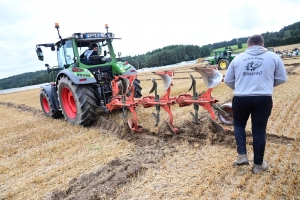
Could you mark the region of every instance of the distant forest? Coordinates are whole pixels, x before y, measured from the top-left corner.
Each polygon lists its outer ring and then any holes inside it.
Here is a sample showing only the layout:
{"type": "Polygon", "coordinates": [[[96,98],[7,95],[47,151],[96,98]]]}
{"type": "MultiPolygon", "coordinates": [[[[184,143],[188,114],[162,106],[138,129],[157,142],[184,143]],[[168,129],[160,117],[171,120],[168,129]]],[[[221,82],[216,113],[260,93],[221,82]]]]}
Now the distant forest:
{"type": "MultiPolygon", "coordinates": [[[[214,49],[215,49],[237,45],[240,43],[246,43],[249,36],[245,37],[239,38],[234,38],[229,41],[224,41],[211,44],[204,45],[200,47],[196,45],[173,45],[161,48],[155,50],[142,55],[130,56],[122,57],[122,59],[127,61],[131,64],[138,69],[145,68],[149,68],[157,66],[162,66],[169,65],[177,63],[184,61],[194,60],[198,58],[205,57],[209,56],[214,49]]],[[[0,79],[0,89],[6,89],[26,86],[44,83],[52,81],[55,78],[55,74],[48,74],[46,70],[40,70],[42,71],[30,72],[26,73],[9,77],[8,78],[0,79]]],[[[293,44],[300,43],[300,22],[297,22],[291,25],[286,26],[277,32],[271,32],[261,33],[264,37],[266,47],[273,47],[293,44]]]]}
{"type": "Polygon", "coordinates": [[[51,72],[49,75],[48,72],[45,70],[39,70],[41,71],[23,73],[23,74],[16,75],[6,78],[0,79],[0,89],[7,89],[21,87],[39,84],[46,83],[53,81],[58,73],[59,72],[51,72]]]}

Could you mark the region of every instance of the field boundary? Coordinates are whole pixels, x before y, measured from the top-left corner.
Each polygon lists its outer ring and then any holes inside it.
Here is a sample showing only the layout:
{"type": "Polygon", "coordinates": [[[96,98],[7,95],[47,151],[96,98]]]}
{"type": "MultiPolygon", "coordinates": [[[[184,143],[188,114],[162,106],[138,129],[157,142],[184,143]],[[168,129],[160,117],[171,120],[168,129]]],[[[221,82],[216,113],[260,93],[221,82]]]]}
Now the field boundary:
{"type": "Polygon", "coordinates": [[[6,94],[11,93],[24,91],[28,90],[35,89],[39,88],[44,85],[48,84],[50,83],[42,83],[44,84],[39,84],[35,85],[27,86],[15,88],[6,89],[2,90],[0,90],[0,94],[6,94]]]}

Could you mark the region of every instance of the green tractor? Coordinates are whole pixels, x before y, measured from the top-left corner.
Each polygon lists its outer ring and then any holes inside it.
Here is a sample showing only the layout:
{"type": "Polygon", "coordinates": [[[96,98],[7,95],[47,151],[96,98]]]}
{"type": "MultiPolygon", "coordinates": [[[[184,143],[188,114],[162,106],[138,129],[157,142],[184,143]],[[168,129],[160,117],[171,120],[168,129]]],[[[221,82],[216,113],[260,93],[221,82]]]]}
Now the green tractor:
{"type": "Polygon", "coordinates": [[[218,50],[214,51],[214,56],[212,56],[208,57],[201,62],[207,62],[211,65],[218,65],[218,69],[221,70],[226,70],[228,67],[230,63],[234,58],[236,56],[232,55],[232,51],[230,49],[227,49],[223,50],[218,50]]]}
{"type": "MultiPolygon", "coordinates": [[[[126,75],[132,75],[137,74],[136,70],[130,63],[123,61],[120,57],[122,53],[118,53],[119,58],[116,57],[113,47],[112,41],[121,38],[115,38],[113,33],[108,32],[108,24],[105,25],[106,33],[97,32],[79,33],[74,33],[71,37],[63,38],[60,36],[58,22],[54,25],[57,30],[60,39],[57,43],[36,44],[36,52],[39,60],[43,61],[44,57],[41,47],[50,47],[52,51],[57,51],[57,56],[58,66],[50,68],[48,64],[45,64],[49,73],[53,71],[59,71],[54,81],[41,87],[40,96],[40,101],[43,112],[47,117],[58,118],[63,115],[69,123],[88,126],[95,122],[98,115],[104,112],[108,113],[109,111],[106,106],[112,99],[113,89],[111,85],[111,81],[115,76],[126,75]],[[98,56],[91,56],[87,59],[84,53],[92,47],[92,44],[97,44],[98,48],[98,56]]],[[[134,97],[138,98],[142,97],[140,83],[136,78],[133,82],[134,92],[134,97]]]]}

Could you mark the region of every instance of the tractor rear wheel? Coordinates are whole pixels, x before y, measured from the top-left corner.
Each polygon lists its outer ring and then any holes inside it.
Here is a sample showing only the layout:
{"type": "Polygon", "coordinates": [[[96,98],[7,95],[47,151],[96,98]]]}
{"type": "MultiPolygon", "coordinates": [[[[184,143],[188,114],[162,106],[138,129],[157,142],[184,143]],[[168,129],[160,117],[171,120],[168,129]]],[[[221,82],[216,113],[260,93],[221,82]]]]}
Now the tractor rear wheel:
{"type": "Polygon", "coordinates": [[[45,90],[43,88],[40,92],[40,102],[42,109],[44,113],[47,117],[56,118],[58,118],[62,116],[62,114],[60,110],[54,109],[54,107],[51,102],[45,90]]]}
{"type": "Polygon", "coordinates": [[[221,70],[226,70],[227,69],[229,65],[229,61],[225,59],[221,59],[218,63],[218,69],[221,70]]]}
{"type": "Polygon", "coordinates": [[[75,84],[67,77],[63,77],[59,80],[58,87],[58,95],[62,110],[66,120],[72,124],[76,124],[86,126],[92,125],[91,124],[96,121],[97,111],[96,98],[94,94],[93,89],[88,85],[79,85],[75,84]]]}

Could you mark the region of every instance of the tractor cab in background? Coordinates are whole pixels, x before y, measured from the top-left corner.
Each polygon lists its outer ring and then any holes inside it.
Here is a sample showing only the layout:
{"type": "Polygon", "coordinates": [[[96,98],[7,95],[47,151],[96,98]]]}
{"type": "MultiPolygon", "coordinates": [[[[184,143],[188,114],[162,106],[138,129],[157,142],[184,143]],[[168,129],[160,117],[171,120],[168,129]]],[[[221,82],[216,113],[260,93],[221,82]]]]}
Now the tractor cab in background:
{"type": "Polygon", "coordinates": [[[276,52],[275,51],[273,47],[267,47],[268,51],[272,52],[276,52]]]}
{"type": "Polygon", "coordinates": [[[211,65],[218,65],[218,69],[221,70],[226,70],[229,66],[230,63],[234,58],[236,56],[232,55],[232,50],[225,48],[227,49],[221,50],[215,50],[213,56],[208,57],[201,62],[207,62],[211,65]]]}

